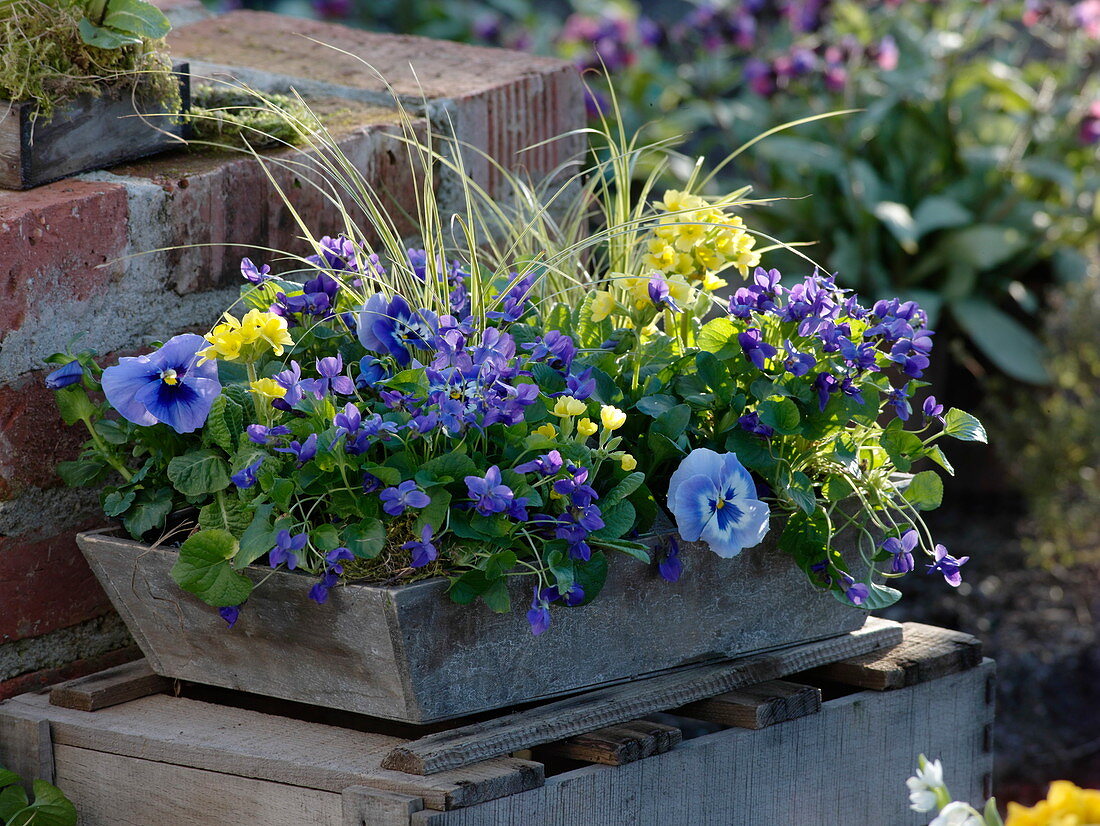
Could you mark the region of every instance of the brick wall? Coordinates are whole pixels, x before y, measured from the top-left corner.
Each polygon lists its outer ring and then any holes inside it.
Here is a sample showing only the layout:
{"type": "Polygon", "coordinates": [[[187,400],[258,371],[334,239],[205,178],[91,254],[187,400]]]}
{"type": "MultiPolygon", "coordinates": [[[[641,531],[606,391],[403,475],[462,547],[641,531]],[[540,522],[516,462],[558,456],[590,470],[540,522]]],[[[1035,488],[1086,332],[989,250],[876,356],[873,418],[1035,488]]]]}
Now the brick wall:
{"type": "MultiPolygon", "coordinates": [[[[74,456],[82,436],[64,427],[42,382],[41,359],[82,334],[81,344],[105,353],[129,351],[188,327],[209,327],[237,290],[241,255],[265,259],[258,246],[306,252],[291,217],[257,162],[241,153],[177,152],[21,192],[0,191],[0,698],[121,662],[138,654],[75,546],[74,533],[104,522],[94,492],[66,490],[52,472],[57,462],[74,456]]],[[[524,153],[524,148],[583,126],[584,110],[580,79],[566,63],[522,54],[401,36],[387,36],[259,12],[239,11],[211,18],[196,0],[160,0],[176,27],[168,38],[175,58],[189,60],[194,77],[233,76],[267,92],[297,91],[312,98],[320,111],[340,111],[339,126],[331,126],[345,153],[396,206],[412,207],[411,172],[400,140],[400,121],[391,95],[418,118],[420,134],[453,132],[511,169],[525,169],[536,180],[578,154],[583,147],[575,136],[524,153]]],[[[308,186],[296,186],[295,172],[271,166],[276,179],[320,234],[336,228],[335,209],[308,186]]],[[[501,194],[501,181],[488,162],[471,152],[464,159],[470,172],[494,194],[501,194]]],[[[458,205],[452,180],[440,173],[438,196],[443,207],[458,205]]]]}

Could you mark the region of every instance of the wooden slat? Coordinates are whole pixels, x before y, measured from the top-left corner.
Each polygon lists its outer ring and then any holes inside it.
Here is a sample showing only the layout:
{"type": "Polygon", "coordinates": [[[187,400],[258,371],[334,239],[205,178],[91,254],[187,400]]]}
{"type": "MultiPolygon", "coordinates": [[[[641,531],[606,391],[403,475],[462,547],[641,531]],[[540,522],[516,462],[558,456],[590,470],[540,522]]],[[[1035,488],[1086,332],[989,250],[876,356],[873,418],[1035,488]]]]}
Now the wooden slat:
{"type": "Polygon", "coordinates": [[[423,800],[418,797],[380,790],[365,786],[352,786],[342,791],[343,814],[344,826],[408,826],[412,814],[424,809],[423,800]]]}
{"type": "Polygon", "coordinates": [[[123,703],[153,694],[161,693],[170,689],[172,681],[154,673],[145,660],[139,660],[114,667],[98,673],[59,684],[50,691],[50,702],[54,705],[89,712],[123,703]]]}
{"type": "Polygon", "coordinates": [[[668,751],[682,741],[682,733],[675,727],[644,720],[636,720],[616,726],[601,729],[538,747],[534,754],[538,759],[563,758],[606,765],[618,766],[668,751]]]}
{"type": "Polygon", "coordinates": [[[53,747],[49,722],[41,714],[15,707],[11,700],[0,704],[0,765],[21,776],[29,789],[35,778],[53,782],[54,778],[53,747]]]}
{"type": "Polygon", "coordinates": [[[545,781],[542,764],[511,758],[500,758],[423,778],[379,768],[382,757],[405,740],[396,737],[329,726],[166,695],[152,695],[90,714],[49,704],[46,695],[24,695],[0,705],[0,728],[8,718],[43,718],[56,743],[85,749],[175,764],[198,769],[333,792],[358,784],[423,798],[426,807],[445,811],[536,788],[545,781]]]}
{"type": "Polygon", "coordinates": [[[675,710],[672,713],[730,726],[753,729],[758,729],[819,712],[822,704],[822,694],[819,688],[781,680],[774,680],[746,687],[692,703],[675,710]]]}
{"type": "Polygon", "coordinates": [[[901,640],[901,625],[871,618],[863,629],[838,638],[795,646],[785,650],[732,661],[707,664],[561,700],[518,713],[432,735],[396,747],[383,759],[382,767],[417,774],[432,774],[466,765],[520,749],[564,739],[750,685],[899,644],[901,640]]]}
{"type": "Polygon", "coordinates": [[[873,690],[894,690],[932,680],[976,667],[982,662],[981,642],[969,634],[917,623],[906,623],[902,625],[903,637],[901,644],[888,650],[868,653],[815,668],[810,674],[815,677],[873,690]]]}
{"type": "Polygon", "coordinates": [[[982,702],[983,683],[993,667],[991,662],[980,668],[892,693],[862,691],[826,702],[821,712],[791,724],[756,731],[734,728],[686,741],[666,754],[617,768],[589,766],[550,777],[543,788],[453,812],[415,812],[413,826],[689,826],[915,826],[928,823],[910,810],[904,781],[913,771],[914,751],[919,748],[953,766],[951,792],[961,800],[982,800],[982,778],[992,769],[993,755],[982,752],[979,732],[992,718],[992,709],[982,702]]]}

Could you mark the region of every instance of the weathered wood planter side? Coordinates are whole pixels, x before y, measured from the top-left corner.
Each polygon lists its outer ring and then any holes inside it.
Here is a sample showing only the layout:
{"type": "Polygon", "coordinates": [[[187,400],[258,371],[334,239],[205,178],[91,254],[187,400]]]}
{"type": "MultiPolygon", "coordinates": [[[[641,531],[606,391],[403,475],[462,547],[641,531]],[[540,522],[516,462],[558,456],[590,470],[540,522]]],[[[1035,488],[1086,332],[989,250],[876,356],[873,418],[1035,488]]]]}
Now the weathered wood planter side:
{"type": "MultiPolygon", "coordinates": [[[[253,594],[233,630],[227,629],[214,610],[179,589],[169,577],[177,552],[98,533],[85,533],[77,539],[93,569],[157,674],[412,723],[432,722],[563,694],[712,659],[739,656],[846,633],[864,625],[865,613],[815,591],[795,564],[769,541],[730,560],[719,559],[702,544],[684,543],[685,574],[677,584],[667,583],[650,567],[626,558],[614,559],[603,594],[589,606],[554,611],[550,631],[532,638],[522,609],[501,616],[482,606],[456,606],[446,595],[447,581],[439,579],[394,587],[355,585],[334,589],[326,605],[308,600],[309,580],[300,574],[250,569],[251,578],[268,580],[253,594]]],[[[517,582],[511,595],[517,608],[531,599],[525,586],[517,582]]]]}
{"type": "MultiPolygon", "coordinates": [[[[0,102],[0,188],[26,189],[84,172],[103,168],[181,146],[179,138],[185,137],[185,124],[169,116],[181,113],[164,113],[162,104],[123,92],[98,96],[83,95],[56,109],[50,121],[34,118],[36,106],[33,102],[0,102]]],[[[182,114],[190,110],[190,77],[188,63],[175,63],[173,70],[179,80],[182,114]]]]}

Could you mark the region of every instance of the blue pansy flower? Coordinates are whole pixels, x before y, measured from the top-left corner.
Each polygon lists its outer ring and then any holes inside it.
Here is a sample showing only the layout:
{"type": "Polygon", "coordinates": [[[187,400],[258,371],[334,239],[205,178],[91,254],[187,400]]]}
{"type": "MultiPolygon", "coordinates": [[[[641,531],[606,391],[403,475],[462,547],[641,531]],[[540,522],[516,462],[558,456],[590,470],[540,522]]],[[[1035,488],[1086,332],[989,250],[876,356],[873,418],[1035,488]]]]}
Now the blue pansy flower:
{"type": "Polygon", "coordinates": [[[407,366],[411,363],[411,348],[428,348],[438,329],[438,317],[427,309],[413,310],[404,298],[398,295],[389,300],[383,294],[375,294],[368,299],[359,315],[358,336],[360,343],[370,352],[392,355],[402,367],[407,366]]]}
{"type": "Polygon", "coordinates": [[[222,392],[215,361],[203,361],[198,352],[208,346],[202,335],[184,334],[172,338],[158,350],[148,355],[121,358],[118,364],[106,369],[102,377],[102,388],[109,403],[126,419],[141,426],[151,426],[161,421],[180,433],[191,433],[204,425],[214,400],[222,392]]]}
{"type": "Polygon", "coordinates": [[[58,390],[81,381],[83,377],[83,368],[78,360],[72,360],[63,366],[52,372],[45,378],[45,386],[51,390],[58,390]]]}
{"type": "Polygon", "coordinates": [[[768,505],[758,499],[754,481],[734,453],[719,454],[706,448],[692,450],[672,475],[669,483],[668,504],[676,520],[680,536],[687,541],[705,540],[714,552],[724,558],[734,557],[743,549],[759,544],[768,530],[770,513],[768,505]]]}

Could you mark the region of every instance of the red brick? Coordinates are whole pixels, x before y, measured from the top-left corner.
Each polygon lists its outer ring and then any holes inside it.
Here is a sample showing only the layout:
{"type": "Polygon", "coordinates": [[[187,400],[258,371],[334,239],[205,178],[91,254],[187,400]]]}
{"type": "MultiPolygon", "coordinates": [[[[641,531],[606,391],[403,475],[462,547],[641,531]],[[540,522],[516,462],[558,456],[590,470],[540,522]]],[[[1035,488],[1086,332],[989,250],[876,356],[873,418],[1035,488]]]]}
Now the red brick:
{"type": "MultiPolygon", "coordinates": [[[[304,256],[312,251],[300,237],[304,234],[259,162],[247,155],[209,152],[185,156],[175,155],[136,162],[111,170],[132,180],[145,180],[160,186],[165,194],[164,206],[154,218],[165,246],[178,247],[163,252],[163,269],[170,274],[169,286],[180,295],[240,283],[239,261],[245,254],[259,261],[270,261],[275,269],[294,267],[292,263],[278,264],[264,247],[304,256]]],[[[341,149],[375,189],[390,196],[391,213],[404,234],[412,233],[412,225],[401,219],[402,212],[414,213],[414,177],[406,156],[393,110],[341,102],[343,108],[351,107],[358,126],[333,130],[341,149]]],[[[319,177],[302,150],[280,150],[266,154],[268,171],[316,236],[340,233],[344,223],[336,206],[307,180],[319,177]]],[[[363,228],[366,217],[348,203],[355,224],[363,228]]],[[[421,136],[426,135],[426,124],[416,123],[421,136]]]]}
{"type": "Polygon", "coordinates": [[[46,390],[43,380],[46,372],[34,374],[15,385],[0,387],[0,501],[10,499],[25,487],[48,488],[60,484],[55,469],[58,462],[75,458],[88,435],[82,426],[67,427],[61,419],[52,391],[46,390]]]}
{"type": "Polygon", "coordinates": [[[75,536],[78,531],[104,524],[101,517],[82,527],[56,535],[43,537],[0,537],[0,643],[38,636],[100,616],[111,610],[111,606],[75,543],[75,536]]]}
{"type": "MultiPolygon", "coordinates": [[[[584,126],[583,88],[576,69],[564,61],[523,53],[410,36],[382,34],[326,23],[262,12],[237,11],[185,27],[168,35],[174,55],[225,67],[241,67],[353,89],[386,103],[391,90],[413,104],[423,100],[451,100],[456,108],[450,115],[459,138],[481,149],[509,169],[525,168],[535,180],[549,173],[583,149],[583,137],[573,136],[525,151],[521,150],[584,126]]],[[[499,178],[487,162],[470,153],[467,170],[497,195],[499,178]]]]}
{"type": "Polygon", "coordinates": [[[128,646],[94,657],[78,660],[57,668],[48,669],[21,675],[0,683],[0,700],[43,689],[44,687],[68,680],[79,678],[138,659],[142,656],[140,650],[135,646],[128,646]]]}
{"type": "Polygon", "coordinates": [[[0,191],[0,342],[7,332],[19,328],[28,312],[32,314],[36,302],[50,300],[63,296],[82,300],[120,275],[121,266],[96,268],[123,255],[127,241],[127,201],[125,188],[120,185],[69,180],[21,192],[0,191]]]}

